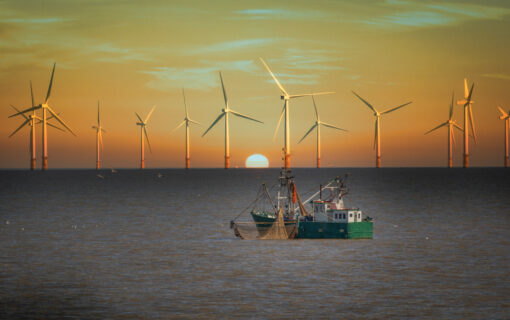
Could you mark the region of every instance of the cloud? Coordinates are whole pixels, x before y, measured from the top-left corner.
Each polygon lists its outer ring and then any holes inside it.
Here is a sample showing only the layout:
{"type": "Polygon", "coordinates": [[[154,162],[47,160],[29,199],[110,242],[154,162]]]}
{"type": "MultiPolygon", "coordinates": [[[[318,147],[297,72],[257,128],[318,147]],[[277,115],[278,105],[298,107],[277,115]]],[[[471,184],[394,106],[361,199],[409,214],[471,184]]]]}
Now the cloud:
{"type": "Polygon", "coordinates": [[[311,10],[303,11],[296,11],[285,9],[272,8],[270,9],[247,9],[234,12],[237,16],[233,19],[260,20],[270,20],[268,19],[277,20],[281,19],[298,20],[315,20],[324,18],[328,15],[324,12],[311,10]]]}
{"type": "Polygon", "coordinates": [[[505,80],[509,80],[510,82],[510,75],[504,74],[494,74],[491,73],[487,74],[483,74],[482,76],[490,78],[505,80]]]}
{"type": "Polygon", "coordinates": [[[150,70],[142,71],[142,73],[152,75],[155,79],[151,80],[147,85],[151,88],[164,91],[170,88],[180,88],[184,86],[188,88],[205,90],[219,86],[219,80],[218,71],[239,71],[251,73],[258,71],[252,60],[222,61],[215,61],[201,60],[200,63],[204,66],[187,68],[181,67],[157,67],[150,70]]]}
{"type": "Polygon", "coordinates": [[[12,18],[10,19],[0,19],[0,23],[6,23],[27,24],[43,24],[54,23],[72,21],[72,19],[54,18],[32,18],[28,19],[20,18],[12,18]]]}
{"type": "Polygon", "coordinates": [[[496,20],[501,19],[505,16],[510,14],[510,9],[498,7],[494,7],[482,5],[459,3],[426,3],[406,1],[387,1],[385,4],[390,6],[394,10],[407,10],[405,11],[397,12],[378,17],[359,20],[357,22],[379,27],[391,28],[396,27],[419,27],[442,26],[454,25],[473,20],[496,20]]]}
{"type": "Polygon", "coordinates": [[[232,41],[223,42],[215,44],[201,46],[190,50],[186,50],[187,55],[190,53],[193,54],[214,53],[221,52],[237,50],[242,50],[265,46],[276,42],[279,39],[271,38],[259,38],[257,39],[248,39],[232,41]]]}

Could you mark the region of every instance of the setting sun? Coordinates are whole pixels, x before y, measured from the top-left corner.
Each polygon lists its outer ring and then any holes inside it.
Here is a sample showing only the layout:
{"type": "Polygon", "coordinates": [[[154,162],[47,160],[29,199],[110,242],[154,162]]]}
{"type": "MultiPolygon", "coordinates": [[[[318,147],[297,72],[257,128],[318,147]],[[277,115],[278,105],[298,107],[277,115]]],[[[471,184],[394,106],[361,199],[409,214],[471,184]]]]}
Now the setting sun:
{"type": "Polygon", "coordinates": [[[263,155],[259,154],[254,154],[249,156],[246,160],[245,164],[246,168],[267,168],[269,165],[268,159],[263,155]]]}

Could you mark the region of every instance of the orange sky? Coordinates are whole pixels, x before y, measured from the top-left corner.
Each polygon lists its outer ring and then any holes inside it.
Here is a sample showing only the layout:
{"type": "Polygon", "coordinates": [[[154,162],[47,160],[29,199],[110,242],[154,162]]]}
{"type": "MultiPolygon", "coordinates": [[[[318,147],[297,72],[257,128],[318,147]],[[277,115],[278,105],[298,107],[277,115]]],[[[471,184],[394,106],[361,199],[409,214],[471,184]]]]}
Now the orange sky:
{"type": "MultiPolygon", "coordinates": [[[[21,119],[7,118],[12,112],[9,103],[21,108],[30,108],[29,80],[33,81],[36,104],[41,103],[46,93],[53,61],[57,63],[50,105],[76,133],[77,137],[50,129],[48,140],[48,168],[93,168],[95,164],[95,131],[97,100],[101,100],[104,135],[103,167],[139,167],[139,129],[134,112],[146,116],[153,104],[157,107],[147,127],[153,153],[146,152],[146,167],[182,167],[184,163],[184,130],[172,131],[184,118],[181,88],[185,87],[191,117],[204,125],[191,127],[191,167],[223,167],[224,125],[217,126],[205,137],[200,137],[224,107],[218,73],[221,69],[232,109],[263,121],[263,125],[237,118],[231,120],[231,165],[243,167],[246,158],[253,153],[266,154],[271,166],[279,167],[283,135],[282,128],[273,142],[273,135],[282,107],[279,90],[257,57],[263,57],[289,92],[336,91],[331,95],[316,97],[321,119],[350,131],[342,133],[326,128],[322,130],[322,166],[374,166],[373,136],[374,118],[371,111],[352,94],[352,89],[381,110],[413,100],[411,105],[383,117],[381,125],[382,166],[444,166],[446,162],[446,129],[425,136],[424,132],[447,120],[452,90],[461,99],[464,77],[475,84],[473,109],[478,138],[477,146],[470,140],[471,166],[500,166],[503,162],[503,121],[498,119],[497,105],[510,110],[510,63],[508,59],[510,32],[510,4],[506,1],[428,1],[353,1],[171,1],[151,1],[150,5],[129,1],[0,1],[0,126],[1,168],[27,168],[29,164],[29,128],[25,128],[12,137],[7,137],[22,123],[21,119]]],[[[292,166],[315,166],[315,135],[297,144],[315,120],[311,98],[301,98],[290,101],[292,166]]],[[[462,165],[462,136],[457,132],[453,165],[462,165]]],[[[462,107],[456,105],[454,117],[462,127],[462,107]]],[[[40,130],[37,126],[37,162],[40,167],[40,130]]]]}

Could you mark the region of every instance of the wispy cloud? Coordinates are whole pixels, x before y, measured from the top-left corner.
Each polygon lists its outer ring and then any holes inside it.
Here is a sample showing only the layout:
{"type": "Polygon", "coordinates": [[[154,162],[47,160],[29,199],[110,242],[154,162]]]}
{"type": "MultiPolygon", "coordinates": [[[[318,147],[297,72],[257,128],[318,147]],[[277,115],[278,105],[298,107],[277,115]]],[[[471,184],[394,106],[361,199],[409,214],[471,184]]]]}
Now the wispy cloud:
{"type": "Polygon", "coordinates": [[[0,23],[5,23],[26,24],[43,24],[54,23],[72,21],[72,19],[54,18],[27,18],[29,19],[21,18],[11,18],[9,19],[0,19],[0,23]]]}
{"type": "Polygon", "coordinates": [[[238,71],[251,73],[257,70],[253,60],[221,61],[213,61],[201,60],[202,66],[186,68],[182,67],[158,67],[142,72],[143,73],[151,75],[155,78],[148,83],[149,87],[159,90],[167,90],[170,88],[179,88],[183,86],[189,88],[205,90],[219,86],[218,71],[238,71]]]}
{"type": "Polygon", "coordinates": [[[253,39],[247,39],[231,41],[223,42],[214,44],[206,45],[186,50],[186,54],[193,54],[214,53],[230,51],[239,50],[243,50],[266,46],[270,44],[274,43],[279,40],[275,38],[257,38],[253,39]]]}
{"type": "Polygon", "coordinates": [[[234,19],[259,20],[265,20],[269,19],[276,20],[282,19],[303,20],[314,20],[327,17],[329,15],[324,12],[312,10],[306,10],[300,11],[284,9],[276,8],[257,8],[255,9],[248,9],[236,11],[234,19]]]}
{"type": "Polygon", "coordinates": [[[396,1],[395,0],[384,3],[397,12],[378,17],[358,20],[358,22],[379,27],[391,28],[398,27],[422,27],[439,26],[454,25],[472,20],[494,20],[501,19],[505,16],[510,14],[510,9],[483,5],[459,3],[427,3],[411,1],[396,1]]]}
{"type": "Polygon", "coordinates": [[[103,43],[103,44],[87,46],[87,52],[96,54],[101,56],[95,58],[95,61],[102,62],[111,62],[118,63],[136,60],[139,61],[149,61],[153,60],[145,54],[136,50],[131,48],[127,48],[117,47],[110,43],[103,43]]]}
{"type": "Polygon", "coordinates": [[[493,73],[489,73],[487,74],[483,74],[482,76],[489,78],[499,79],[504,80],[509,80],[510,82],[510,75],[504,74],[493,73]]]}

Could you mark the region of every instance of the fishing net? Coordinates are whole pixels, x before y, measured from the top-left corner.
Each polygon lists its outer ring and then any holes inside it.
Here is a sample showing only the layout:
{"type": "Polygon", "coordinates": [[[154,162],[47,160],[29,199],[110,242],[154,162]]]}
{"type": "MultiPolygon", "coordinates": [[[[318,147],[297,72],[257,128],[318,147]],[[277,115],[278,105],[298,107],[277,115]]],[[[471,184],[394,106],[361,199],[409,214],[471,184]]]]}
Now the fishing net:
{"type": "Polygon", "coordinates": [[[259,222],[241,221],[231,222],[231,226],[234,231],[235,235],[242,239],[253,240],[257,239],[266,240],[282,240],[289,239],[289,235],[287,229],[292,233],[293,229],[295,229],[295,223],[289,224],[286,225],[283,216],[283,211],[281,208],[276,215],[276,219],[272,222],[259,222]]]}

